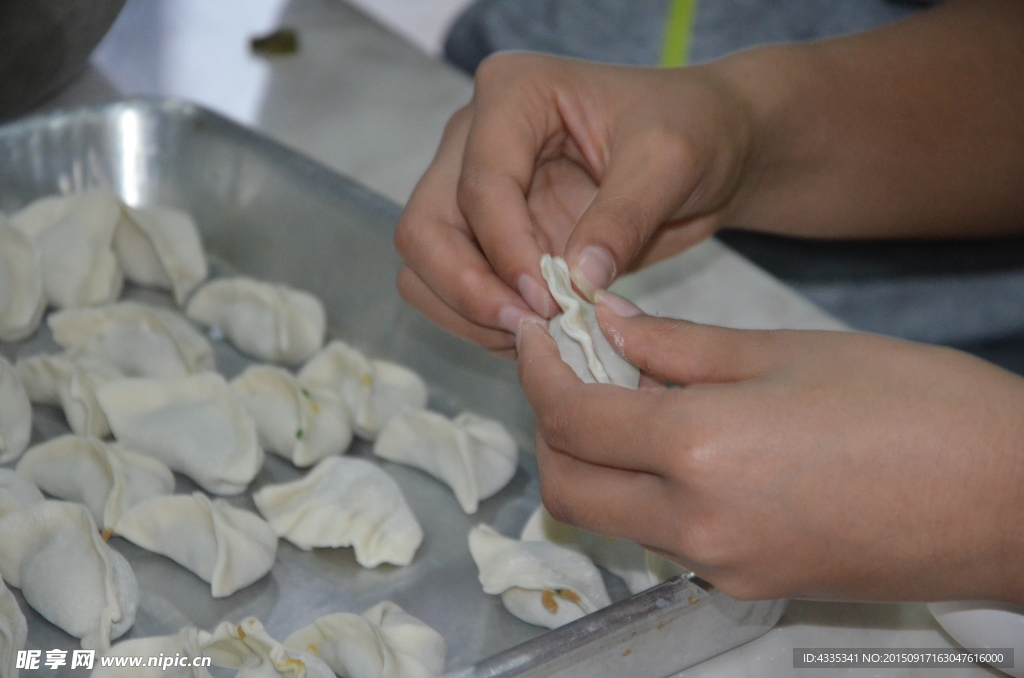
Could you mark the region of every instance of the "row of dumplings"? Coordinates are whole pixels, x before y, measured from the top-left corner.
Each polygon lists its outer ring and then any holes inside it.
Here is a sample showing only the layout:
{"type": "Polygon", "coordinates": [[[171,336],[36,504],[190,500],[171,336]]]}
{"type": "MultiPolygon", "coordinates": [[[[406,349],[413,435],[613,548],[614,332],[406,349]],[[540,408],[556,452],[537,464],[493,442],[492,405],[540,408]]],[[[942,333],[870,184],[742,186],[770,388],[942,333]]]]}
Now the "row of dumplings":
{"type": "MultiPolygon", "coordinates": [[[[63,629],[83,639],[83,646],[102,648],[132,625],[138,592],[130,566],[104,542],[114,533],[176,561],[210,583],[213,596],[226,596],[262,577],[272,567],[279,534],[308,549],[314,546],[353,546],[359,563],[371,568],[380,563],[409,564],[423,534],[394,481],[373,463],[339,457],[355,434],[372,440],[398,411],[416,412],[437,440],[422,442],[420,455],[401,449],[401,436],[390,435],[392,456],[425,457],[417,464],[452,484],[462,505],[469,506],[499,490],[515,472],[516,445],[499,424],[468,414],[453,421],[426,411],[426,388],[419,376],[397,364],[371,360],[338,341],[307,364],[299,376],[270,365],[254,365],[229,384],[214,372],[213,350],[206,338],[175,311],[131,302],[99,304],[119,294],[121,282],[109,284],[110,294],[69,300],[46,296],[46,301],[62,310],[49,315],[48,326],[64,353],[23,358],[15,370],[0,358],[0,464],[20,459],[15,473],[61,499],[11,513],[5,524],[17,537],[19,525],[39,523],[39,515],[73,514],[74,519],[49,520],[71,530],[43,530],[34,548],[11,551],[7,581],[25,587],[26,601],[63,629]],[[303,480],[264,488],[253,498],[269,522],[203,494],[173,495],[173,469],[187,474],[210,493],[241,493],[262,465],[263,448],[281,455],[301,467],[321,461],[303,480]],[[22,581],[14,572],[44,570],[46,554],[75,562],[104,562],[109,566],[91,568],[90,602],[51,593],[53,580],[22,581]],[[21,456],[30,435],[31,411],[28,401],[62,407],[74,434],[45,442],[21,456]],[[496,443],[504,460],[500,479],[480,478],[473,458],[496,443]],[[78,617],[68,620],[60,610],[75,610],[78,617]],[[95,605],[102,590],[110,604],[95,605]],[[118,443],[100,440],[113,433],[118,443]]],[[[325,319],[321,304],[311,294],[237,277],[208,283],[189,302],[185,312],[255,358],[295,364],[315,353],[323,343],[325,319]]],[[[58,202],[95,207],[108,197],[96,191],[86,199],[47,199],[20,215],[60,221],[58,202]]],[[[19,338],[33,331],[45,303],[33,302],[33,321],[4,339],[19,338]]],[[[2,295],[4,321],[17,315],[17,294],[2,295]]],[[[95,225],[97,218],[68,219],[70,225],[95,225]]],[[[35,490],[19,493],[33,504],[43,497],[35,490]]],[[[174,287],[176,301],[181,304],[191,289],[174,287]]],[[[121,229],[131,211],[119,204],[121,229]]],[[[137,276],[133,282],[154,284],[137,276]]],[[[9,285],[16,292],[27,286],[9,285]]]]}
{"type": "MultiPolygon", "coordinates": [[[[46,499],[22,474],[0,469],[0,541],[9,546],[0,557],[0,575],[11,585],[21,588],[26,601],[52,622],[83,639],[83,647],[104,649],[133,624],[139,590],[128,563],[100,537],[88,505],[46,499]],[[64,571],[70,558],[78,565],[70,580],[64,571]],[[61,587],[53,580],[54,572],[62,572],[61,587]]],[[[358,678],[437,676],[444,668],[445,644],[441,635],[386,601],[359,616],[343,613],[323,617],[279,643],[268,636],[256,619],[221,624],[212,634],[190,627],[168,637],[134,639],[115,646],[105,655],[157,655],[211,656],[216,666],[239,669],[239,676],[343,675],[358,678]]],[[[559,524],[541,507],[528,521],[519,540],[504,537],[483,524],[469,532],[469,549],[479,568],[479,578],[485,592],[498,595],[509,612],[529,623],[555,628],[608,605],[610,600],[594,561],[623,578],[632,592],[639,592],[683,570],[629,542],[594,535],[559,524]]],[[[237,539],[256,516],[197,494],[170,496],[191,504],[193,527],[212,522],[219,538],[237,539]]],[[[28,627],[10,593],[0,583],[0,675],[15,677],[14,656],[25,644],[28,627]]],[[[215,568],[223,569],[227,562],[261,558],[260,547],[273,553],[272,534],[263,543],[216,558],[215,568]]],[[[162,520],[150,510],[133,519],[130,509],[124,532],[129,538],[139,522],[162,520]]],[[[128,671],[97,669],[95,675],[142,675],[128,671]]],[[[189,666],[176,675],[203,676],[209,674],[189,666]]],[[[188,535],[179,531],[175,538],[187,541],[188,535]]]]}
{"type": "Polygon", "coordinates": [[[126,278],[138,284],[170,290],[179,306],[208,275],[208,268],[197,229],[190,216],[181,211],[164,208],[132,208],[125,205],[108,189],[96,189],[84,193],[50,196],[35,201],[7,218],[0,219],[0,341],[17,341],[33,333],[47,304],[59,309],[100,305],[114,301],[119,297],[126,278]]]}
{"type": "Polygon", "coordinates": [[[265,449],[303,468],[346,450],[354,434],[375,442],[374,452],[383,458],[416,466],[450,484],[465,512],[474,513],[478,502],[500,490],[514,476],[517,460],[516,442],[499,423],[466,412],[452,420],[426,409],[427,387],[416,373],[400,365],[366,358],[358,350],[335,340],[304,366],[297,376],[273,365],[252,365],[229,383],[213,371],[213,353],[209,342],[184,319],[172,311],[127,301],[101,307],[53,312],[47,322],[64,353],[21,358],[14,369],[0,365],[0,402],[10,401],[0,422],[0,464],[14,461],[27,446],[31,413],[25,401],[62,407],[72,432],[97,439],[110,435],[131,448],[158,459],[196,481],[205,491],[226,496],[242,492],[260,470],[265,449]]]}
{"type": "MultiPolygon", "coordinates": [[[[224,622],[210,632],[187,626],[174,635],[129,640],[114,646],[106,656],[180,656],[191,662],[200,657],[209,657],[213,666],[238,670],[235,678],[268,678],[273,675],[294,678],[333,678],[335,674],[348,678],[430,678],[444,671],[447,650],[445,641],[440,634],[390,601],[383,601],[360,614],[338,613],[319,617],[311,624],[292,633],[281,642],[270,636],[257,618],[249,617],[238,623],[224,622]]],[[[202,667],[185,666],[170,669],[98,668],[91,673],[94,678],[115,678],[119,676],[178,678],[210,678],[211,673],[202,667]]]]}
{"type": "Polygon", "coordinates": [[[196,224],[186,212],[164,207],[131,207],[122,203],[110,189],[100,188],[81,193],[49,196],[35,201],[7,218],[0,214],[0,341],[18,341],[34,333],[46,307],[73,309],[107,305],[120,297],[125,281],[169,291],[190,318],[208,327],[217,327],[240,351],[264,361],[294,365],[308,360],[324,343],[326,317],[322,303],[313,295],[287,287],[245,278],[218,279],[202,286],[210,271],[196,224]]]}
{"type": "MultiPolygon", "coordinates": [[[[269,678],[274,675],[289,678],[333,678],[335,674],[349,678],[433,678],[444,670],[447,646],[441,634],[389,601],[383,601],[360,614],[337,613],[319,617],[310,624],[293,632],[281,642],[270,636],[256,617],[249,617],[238,623],[223,622],[211,632],[189,626],[172,635],[132,639],[116,644],[102,654],[106,657],[174,657],[178,660],[173,667],[96,666],[91,675],[100,678],[163,676],[167,678],[211,678],[210,673],[198,658],[208,658],[212,666],[236,670],[235,678],[269,678]]],[[[10,590],[0,580],[0,677],[18,678],[17,652],[26,646],[27,622],[10,590]]],[[[122,615],[117,621],[130,624],[132,620],[114,605],[107,604],[105,610],[122,615]]],[[[44,513],[60,513],[48,507],[44,513]]],[[[41,504],[62,504],[42,500],[41,504]]]]}

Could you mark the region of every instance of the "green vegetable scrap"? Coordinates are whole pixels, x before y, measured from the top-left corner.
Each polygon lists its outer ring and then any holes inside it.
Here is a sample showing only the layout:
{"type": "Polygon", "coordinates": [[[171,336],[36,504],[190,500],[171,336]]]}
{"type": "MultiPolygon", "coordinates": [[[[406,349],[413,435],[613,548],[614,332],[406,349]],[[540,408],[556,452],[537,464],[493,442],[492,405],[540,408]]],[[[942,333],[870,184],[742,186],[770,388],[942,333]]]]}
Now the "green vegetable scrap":
{"type": "Polygon", "coordinates": [[[266,35],[255,37],[250,40],[250,48],[253,53],[260,56],[277,56],[295,54],[298,50],[298,37],[295,29],[285,27],[276,30],[266,35]]]}

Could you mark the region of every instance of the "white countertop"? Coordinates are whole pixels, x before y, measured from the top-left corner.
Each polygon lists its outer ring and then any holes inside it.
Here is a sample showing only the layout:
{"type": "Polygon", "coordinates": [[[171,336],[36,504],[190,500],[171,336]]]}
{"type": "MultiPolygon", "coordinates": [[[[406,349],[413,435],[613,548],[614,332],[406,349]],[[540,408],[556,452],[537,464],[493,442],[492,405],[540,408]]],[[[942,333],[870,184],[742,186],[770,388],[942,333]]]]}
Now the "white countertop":
{"type": "MultiPolygon", "coordinates": [[[[424,55],[338,0],[130,0],[125,12],[94,57],[94,65],[76,84],[44,108],[72,106],[143,94],[178,96],[195,101],[252,126],[403,204],[432,156],[444,124],[451,113],[470,98],[472,84],[465,76],[424,55]],[[280,24],[298,27],[301,49],[297,55],[266,60],[248,55],[248,38],[280,24]]],[[[735,327],[844,329],[840,324],[781,283],[716,242],[709,242],[639,275],[620,281],[615,287],[654,313],[735,327]]],[[[793,602],[778,627],[759,639],[679,674],[688,678],[720,676],[806,676],[812,673],[792,668],[793,647],[953,647],[922,604],[850,604],[793,602]]],[[[937,669],[901,670],[835,669],[813,671],[815,676],[936,676],[937,669]]],[[[970,676],[1002,675],[984,668],[942,670],[943,675],[970,676]]]]}

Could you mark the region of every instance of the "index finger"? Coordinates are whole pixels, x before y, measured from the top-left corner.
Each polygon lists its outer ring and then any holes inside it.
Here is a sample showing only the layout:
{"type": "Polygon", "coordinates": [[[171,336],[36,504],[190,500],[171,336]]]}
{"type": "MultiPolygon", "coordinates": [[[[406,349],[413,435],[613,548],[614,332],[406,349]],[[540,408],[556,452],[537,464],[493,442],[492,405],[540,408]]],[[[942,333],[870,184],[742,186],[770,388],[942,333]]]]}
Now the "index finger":
{"type": "MultiPolygon", "coordinates": [[[[461,166],[461,160],[472,111],[467,108],[456,113],[449,122],[434,160],[418,183],[396,226],[395,245],[402,258],[433,295],[459,316],[480,327],[514,333],[521,318],[533,315],[525,302],[516,292],[499,279],[479,248],[457,204],[456,189],[461,166]]],[[[436,309],[420,307],[421,311],[436,318],[436,309]]]]}
{"type": "Polygon", "coordinates": [[[544,251],[537,237],[527,204],[527,197],[539,159],[550,136],[563,128],[553,102],[547,101],[536,83],[531,80],[528,93],[520,84],[525,82],[522,72],[531,55],[496,55],[483,63],[477,73],[473,104],[475,113],[467,138],[458,190],[458,203],[485,255],[499,277],[522,296],[534,311],[546,318],[551,316],[556,307],[541,277],[539,263],[544,251]]]}
{"type": "MultiPolygon", "coordinates": [[[[667,390],[634,390],[614,385],[584,383],[561,358],[557,344],[547,331],[533,323],[523,323],[519,335],[518,373],[525,394],[537,416],[538,426],[546,442],[555,449],[588,463],[662,476],[669,473],[671,456],[665,443],[672,438],[665,429],[667,417],[662,416],[667,390]]],[[[677,418],[670,424],[678,429],[682,423],[677,418]]]]}

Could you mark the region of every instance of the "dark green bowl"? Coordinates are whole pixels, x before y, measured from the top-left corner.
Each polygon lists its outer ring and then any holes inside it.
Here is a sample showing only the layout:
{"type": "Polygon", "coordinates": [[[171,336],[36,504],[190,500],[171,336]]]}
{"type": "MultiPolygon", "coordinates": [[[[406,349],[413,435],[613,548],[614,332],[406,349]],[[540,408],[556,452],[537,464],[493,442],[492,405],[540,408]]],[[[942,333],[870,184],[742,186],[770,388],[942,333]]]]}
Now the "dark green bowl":
{"type": "Polygon", "coordinates": [[[78,75],[86,64],[89,56],[113,23],[126,0],[0,0],[0,120],[15,117],[56,93],[78,75]]]}

